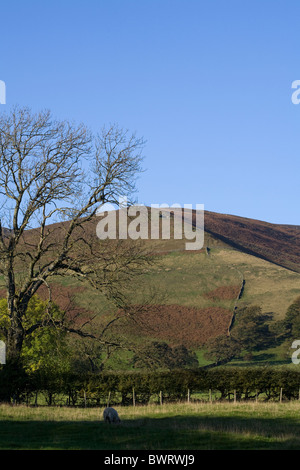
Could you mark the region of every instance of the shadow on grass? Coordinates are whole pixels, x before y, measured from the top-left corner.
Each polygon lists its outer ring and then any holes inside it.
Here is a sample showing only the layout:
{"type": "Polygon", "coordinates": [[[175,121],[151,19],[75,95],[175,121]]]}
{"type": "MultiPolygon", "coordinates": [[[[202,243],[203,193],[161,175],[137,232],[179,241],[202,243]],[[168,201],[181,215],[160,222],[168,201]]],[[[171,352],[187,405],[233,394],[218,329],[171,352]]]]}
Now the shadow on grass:
{"type": "Polygon", "coordinates": [[[291,359],[278,359],[276,355],[272,353],[260,353],[262,354],[258,354],[250,361],[243,360],[235,362],[233,361],[227,364],[229,367],[233,365],[236,367],[243,367],[266,366],[277,366],[289,364],[291,363],[291,359]]]}
{"type": "Polygon", "coordinates": [[[25,450],[29,449],[86,450],[207,450],[240,450],[281,449],[300,450],[299,425],[293,418],[281,418],[267,419],[259,418],[215,417],[175,416],[175,417],[132,419],[123,420],[120,425],[110,425],[100,421],[1,421],[0,436],[0,449],[16,449],[25,450]]]}

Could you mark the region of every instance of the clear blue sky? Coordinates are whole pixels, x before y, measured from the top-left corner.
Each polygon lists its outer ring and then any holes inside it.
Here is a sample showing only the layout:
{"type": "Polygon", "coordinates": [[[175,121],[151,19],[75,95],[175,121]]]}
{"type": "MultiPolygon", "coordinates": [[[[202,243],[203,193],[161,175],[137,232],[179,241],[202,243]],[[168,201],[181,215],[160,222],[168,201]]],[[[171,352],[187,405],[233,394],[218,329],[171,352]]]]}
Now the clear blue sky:
{"type": "Polygon", "coordinates": [[[30,106],[34,110],[49,108],[58,118],[82,121],[95,130],[113,121],[147,139],[144,165],[147,170],[138,181],[138,199],[140,203],[203,204],[207,210],[259,219],[275,223],[300,224],[299,210],[300,196],[299,182],[300,164],[300,105],[291,104],[292,81],[300,79],[300,0],[50,0],[12,0],[1,3],[0,79],[7,83],[7,105],[0,105],[0,110],[16,104],[30,106]]]}

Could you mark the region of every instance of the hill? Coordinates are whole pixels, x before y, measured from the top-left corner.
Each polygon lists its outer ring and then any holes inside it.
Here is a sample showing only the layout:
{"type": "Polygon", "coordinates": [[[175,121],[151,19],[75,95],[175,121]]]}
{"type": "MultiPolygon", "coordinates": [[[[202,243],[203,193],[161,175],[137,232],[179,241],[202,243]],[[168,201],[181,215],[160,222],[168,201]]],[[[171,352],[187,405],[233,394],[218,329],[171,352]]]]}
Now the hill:
{"type": "MultiPolygon", "coordinates": [[[[121,317],[112,330],[112,334],[126,336],[130,341],[142,344],[152,340],[165,341],[171,346],[182,345],[201,354],[207,341],[214,336],[226,335],[236,307],[247,305],[259,305],[264,312],[272,312],[274,321],[283,318],[288,307],[300,294],[300,226],[280,225],[236,216],[204,211],[204,247],[199,251],[185,251],[185,240],[170,239],[146,240],[145,242],[156,260],[153,266],[147,268],[143,275],[135,285],[128,286],[132,301],[137,306],[133,321],[123,320],[121,314],[115,311],[103,295],[71,277],[54,278],[52,282],[53,292],[52,298],[64,309],[69,307],[69,315],[83,323],[96,315],[92,325],[95,331],[117,315],[121,317]]],[[[53,239],[59,240],[66,227],[67,222],[50,225],[53,239]]],[[[97,218],[87,224],[85,231],[87,237],[96,235],[97,218]]],[[[38,230],[31,230],[26,233],[27,242],[34,241],[38,230]]],[[[195,212],[191,211],[189,215],[191,225],[196,226],[195,212]]],[[[40,296],[47,296],[46,290],[40,289],[40,296]]]]}
{"type": "Polygon", "coordinates": [[[300,273],[300,226],[273,224],[261,221],[229,215],[219,214],[211,212],[205,212],[205,231],[213,235],[227,244],[241,251],[261,258],[286,268],[300,273]]]}

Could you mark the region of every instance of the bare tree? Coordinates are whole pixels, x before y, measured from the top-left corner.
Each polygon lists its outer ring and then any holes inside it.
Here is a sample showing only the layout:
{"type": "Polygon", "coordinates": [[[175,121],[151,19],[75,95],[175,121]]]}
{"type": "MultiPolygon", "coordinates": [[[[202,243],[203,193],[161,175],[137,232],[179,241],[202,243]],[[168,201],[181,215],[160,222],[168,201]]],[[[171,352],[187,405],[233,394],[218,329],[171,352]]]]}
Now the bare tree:
{"type": "Polygon", "coordinates": [[[38,322],[26,331],[24,324],[29,301],[38,291],[41,286],[46,286],[49,291],[49,305],[51,301],[51,277],[61,275],[73,275],[88,282],[95,288],[104,290],[122,306],[121,286],[138,273],[144,259],[143,253],[135,246],[117,241],[110,243],[98,240],[92,222],[99,206],[107,202],[117,203],[120,196],[130,197],[134,192],[136,175],[141,171],[142,152],[144,141],[113,125],[93,137],[84,125],[75,125],[68,122],[55,120],[48,110],[34,114],[30,109],[17,107],[11,113],[0,115],[0,272],[3,276],[7,297],[9,324],[5,329],[8,360],[19,359],[25,337],[36,329],[51,324],[52,320],[50,313],[46,321],[38,322]]]}

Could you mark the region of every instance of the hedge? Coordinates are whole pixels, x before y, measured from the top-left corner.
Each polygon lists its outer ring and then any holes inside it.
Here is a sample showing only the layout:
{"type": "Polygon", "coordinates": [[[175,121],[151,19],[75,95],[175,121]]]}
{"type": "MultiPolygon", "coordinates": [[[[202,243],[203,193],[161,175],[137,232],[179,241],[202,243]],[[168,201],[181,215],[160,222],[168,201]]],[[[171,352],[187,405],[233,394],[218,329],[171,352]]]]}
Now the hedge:
{"type": "Polygon", "coordinates": [[[180,370],[149,372],[151,371],[127,372],[106,372],[82,375],[75,374],[47,375],[40,372],[30,374],[14,375],[8,377],[4,366],[0,372],[0,399],[7,394],[7,389],[12,399],[20,403],[25,402],[32,402],[33,397],[43,393],[48,405],[60,403],[71,405],[95,405],[119,403],[124,405],[133,403],[137,404],[148,403],[150,399],[158,400],[162,395],[164,402],[186,400],[188,396],[192,399],[201,399],[201,394],[213,393],[220,399],[228,399],[234,395],[237,399],[244,400],[259,399],[268,400],[277,400],[280,395],[282,399],[300,399],[300,370],[282,369],[277,369],[269,367],[255,368],[234,368],[228,367],[212,369],[180,370]]]}

